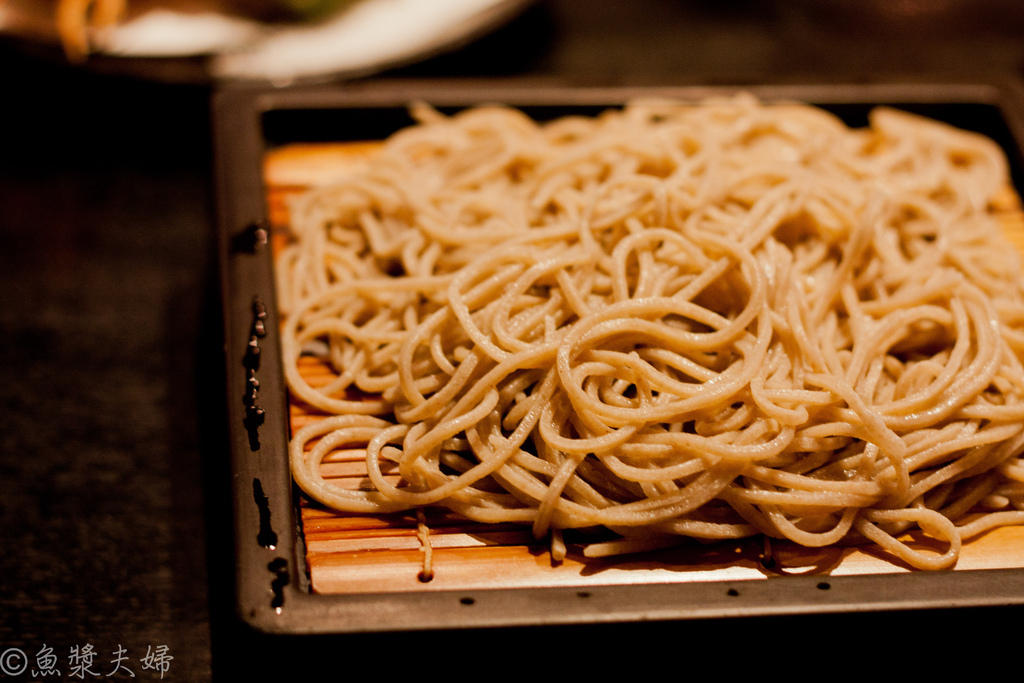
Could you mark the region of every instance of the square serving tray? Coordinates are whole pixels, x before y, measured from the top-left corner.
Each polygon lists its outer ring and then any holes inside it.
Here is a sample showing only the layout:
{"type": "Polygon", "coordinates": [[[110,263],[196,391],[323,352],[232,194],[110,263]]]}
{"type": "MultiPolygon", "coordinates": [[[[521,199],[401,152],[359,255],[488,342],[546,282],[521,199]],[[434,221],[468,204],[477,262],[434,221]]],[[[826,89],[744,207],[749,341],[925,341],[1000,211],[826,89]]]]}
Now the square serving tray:
{"type": "Polygon", "coordinates": [[[531,588],[506,587],[466,590],[397,591],[323,594],[312,591],[296,488],[288,469],[288,398],[281,368],[263,160],[268,151],[287,144],[381,139],[410,122],[407,105],[420,100],[446,110],[493,102],[513,105],[543,119],[570,113],[594,113],[639,97],[664,97],[693,102],[744,90],[766,101],[795,100],[826,107],[853,125],[864,125],[867,112],[876,105],[896,106],[990,136],[1006,149],[1018,195],[1024,186],[1024,89],[1016,81],[993,83],[898,83],[812,86],[596,88],[539,86],[531,83],[369,81],[329,87],[273,88],[227,87],[216,94],[213,105],[220,266],[225,330],[225,352],[236,563],[237,607],[240,617],[259,632],[292,634],[343,633],[524,626],[974,607],[1024,604],[1024,560],[1009,568],[832,576],[820,574],[741,580],[732,579],[531,588]]]}

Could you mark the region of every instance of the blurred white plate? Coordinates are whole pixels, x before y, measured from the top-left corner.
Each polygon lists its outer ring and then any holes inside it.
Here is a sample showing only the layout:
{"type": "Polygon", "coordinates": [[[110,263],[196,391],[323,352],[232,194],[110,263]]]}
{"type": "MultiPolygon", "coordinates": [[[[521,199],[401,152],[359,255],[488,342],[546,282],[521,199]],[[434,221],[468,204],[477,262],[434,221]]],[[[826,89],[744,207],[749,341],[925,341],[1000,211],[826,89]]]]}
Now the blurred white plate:
{"type": "MultiPolygon", "coordinates": [[[[531,0],[356,0],[322,21],[306,23],[266,23],[214,12],[190,12],[174,10],[172,2],[130,17],[126,22],[91,36],[98,57],[150,61],[203,58],[210,78],[221,80],[256,80],[284,83],[297,79],[370,73],[453,49],[507,21],[531,4],[531,0]]],[[[56,42],[52,17],[54,0],[0,0],[0,32],[38,42],[56,42]]]]}

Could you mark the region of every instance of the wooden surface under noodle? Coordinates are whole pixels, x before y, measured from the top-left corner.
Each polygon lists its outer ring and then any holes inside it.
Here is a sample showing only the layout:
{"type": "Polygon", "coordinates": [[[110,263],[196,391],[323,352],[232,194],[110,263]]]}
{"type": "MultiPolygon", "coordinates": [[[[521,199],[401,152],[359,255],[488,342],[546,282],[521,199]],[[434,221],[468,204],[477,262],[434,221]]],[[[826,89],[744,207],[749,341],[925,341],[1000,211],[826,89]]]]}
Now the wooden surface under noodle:
{"type": "MultiPolygon", "coordinates": [[[[515,525],[488,525],[468,522],[442,510],[426,510],[421,521],[415,513],[369,516],[335,512],[303,496],[299,505],[313,591],[324,593],[348,593],[560,586],[584,586],[751,579],[790,574],[848,575],[905,572],[912,570],[882,554],[875,546],[811,548],[774,540],[768,545],[760,538],[704,544],[694,541],[669,549],[614,558],[585,560],[570,544],[567,559],[553,563],[547,539],[535,540],[528,528],[515,525]],[[432,575],[424,581],[425,543],[429,543],[432,575]]],[[[281,229],[287,224],[287,198],[308,187],[339,180],[366,161],[379,143],[294,144],[267,153],[264,169],[271,223],[276,228],[275,241],[284,239],[281,229]]],[[[1024,527],[1005,527],[988,532],[964,544],[956,569],[1024,568],[1024,527]]],[[[355,488],[367,477],[361,451],[335,452],[325,460],[325,477],[355,488]]],[[[1024,213],[1014,192],[1008,189],[1002,203],[1004,229],[1014,245],[1024,253],[1024,213]]],[[[317,413],[293,398],[290,404],[292,430],[318,417],[317,413]]],[[[323,368],[317,359],[308,358],[301,369],[312,382],[323,368]]],[[[931,539],[919,538],[921,546],[926,548],[931,539]]]]}

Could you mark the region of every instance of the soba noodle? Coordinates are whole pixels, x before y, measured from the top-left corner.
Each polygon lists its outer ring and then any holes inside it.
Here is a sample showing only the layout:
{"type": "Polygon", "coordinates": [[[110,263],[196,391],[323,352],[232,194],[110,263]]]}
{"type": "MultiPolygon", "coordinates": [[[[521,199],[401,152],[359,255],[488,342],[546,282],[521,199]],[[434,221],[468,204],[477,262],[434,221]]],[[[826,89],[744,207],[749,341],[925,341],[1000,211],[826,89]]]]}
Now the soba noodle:
{"type": "Polygon", "coordinates": [[[867,129],[851,129],[828,113],[804,105],[766,105],[743,97],[694,105],[640,101],[593,118],[569,117],[540,125],[513,109],[485,106],[450,117],[418,107],[420,123],[389,138],[365,169],[342,183],[310,192],[292,208],[293,241],[277,258],[286,376],[293,397],[328,415],[296,431],[290,444],[293,478],[310,497],[342,511],[377,513],[440,505],[476,521],[532,524],[534,532],[600,526],[620,533],[629,549],[672,536],[725,540],[761,534],[813,547],[866,539],[913,567],[932,569],[954,565],[963,539],[995,526],[1024,523],[1024,294],[1016,250],[1003,236],[992,202],[1010,186],[1003,152],[989,139],[891,109],[874,110],[867,129]],[[369,487],[351,491],[323,479],[320,462],[337,448],[365,448],[369,487]],[[333,369],[330,382],[311,384],[298,369],[302,354],[318,355],[333,369]],[[943,550],[932,552],[898,538],[915,528],[942,542],[943,550]]]}

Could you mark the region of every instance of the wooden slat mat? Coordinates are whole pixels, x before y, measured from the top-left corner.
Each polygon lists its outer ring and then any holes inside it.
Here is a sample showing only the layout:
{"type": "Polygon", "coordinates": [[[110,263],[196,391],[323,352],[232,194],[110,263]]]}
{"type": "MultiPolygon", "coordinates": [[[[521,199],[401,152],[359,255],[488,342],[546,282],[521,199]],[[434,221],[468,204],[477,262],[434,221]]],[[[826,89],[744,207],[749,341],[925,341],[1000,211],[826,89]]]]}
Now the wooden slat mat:
{"type": "MultiPolygon", "coordinates": [[[[775,575],[816,573],[834,575],[895,573],[909,571],[870,548],[838,548],[810,549],[778,541],[766,547],[761,538],[708,544],[693,542],[665,550],[610,559],[582,559],[572,552],[560,563],[552,560],[547,540],[534,539],[528,528],[511,525],[485,525],[464,521],[444,511],[372,516],[338,513],[302,497],[301,519],[313,589],[321,593],[351,593],[559,586],[590,586],[762,578],[775,575]],[[428,563],[433,573],[427,577],[423,571],[428,563]]],[[[336,180],[363,164],[378,146],[373,142],[293,145],[274,150],[266,156],[264,171],[271,222],[278,230],[287,224],[287,199],[308,187],[336,180]]],[[[1009,527],[984,534],[964,546],[956,570],[1024,567],[1024,527],[1009,527]]],[[[325,474],[357,487],[367,473],[359,451],[333,453],[326,461],[325,474]]],[[[1024,216],[1015,193],[1009,190],[1001,200],[1006,231],[1014,245],[1024,253],[1024,216]]],[[[290,405],[293,430],[318,416],[316,411],[293,399],[290,405]]],[[[313,377],[320,371],[316,359],[306,359],[302,371],[313,377]]]]}

